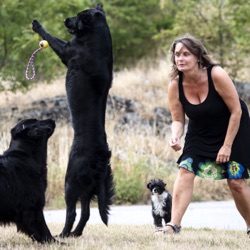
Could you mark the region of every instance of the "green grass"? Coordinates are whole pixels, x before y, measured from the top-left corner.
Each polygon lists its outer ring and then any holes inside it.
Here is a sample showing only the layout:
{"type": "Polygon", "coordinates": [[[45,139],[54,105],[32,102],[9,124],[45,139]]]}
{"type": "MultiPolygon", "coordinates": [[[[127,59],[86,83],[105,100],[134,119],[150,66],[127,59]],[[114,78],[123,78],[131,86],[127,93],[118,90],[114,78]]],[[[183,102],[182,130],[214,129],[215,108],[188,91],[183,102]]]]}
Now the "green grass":
{"type": "MultiPolygon", "coordinates": [[[[244,231],[215,230],[207,229],[197,229],[187,228],[183,229],[181,233],[177,235],[154,235],[154,227],[150,225],[141,226],[119,225],[112,225],[108,227],[101,225],[87,225],[82,236],[78,238],[67,238],[62,240],[66,245],[55,244],[49,245],[48,244],[42,245],[32,241],[24,235],[16,232],[15,226],[0,228],[0,249],[10,249],[27,250],[32,249],[50,250],[54,249],[81,250],[135,250],[143,250],[168,249],[203,250],[207,249],[212,250],[249,249],[249,239],[244,231]]],[[[53,235],[59,234],[62,227],[62,225],[58,224],[50,224],[49,226],[53,235]]]]}

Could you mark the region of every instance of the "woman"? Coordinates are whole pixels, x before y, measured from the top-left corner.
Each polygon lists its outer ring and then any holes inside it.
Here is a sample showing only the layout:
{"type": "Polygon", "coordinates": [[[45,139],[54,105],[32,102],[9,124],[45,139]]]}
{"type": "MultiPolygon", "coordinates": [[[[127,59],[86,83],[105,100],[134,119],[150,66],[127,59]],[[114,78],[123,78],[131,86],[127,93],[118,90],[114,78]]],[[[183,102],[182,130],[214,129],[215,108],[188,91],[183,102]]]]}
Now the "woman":
{"type": "Polygon", "coordinates": [[[250,189],[246,183],[245,179],[249,178],[250,162],[250,121],[248,111],[244,102],[239,99],[236,89],[233,83],[226,72],[217,64],[212,61],[202,43],[194,37],[189,35],[186,35],[174,41],[171,48],[173,68],[171,74],[171,81],[168,88],[168,100],[172,118],[170,146],[176,151],[181,150],[181,138],[184,132],[185,118],[185,114],[189,118],[189,122],[182,154],[178,160],[179,168],[173,191],[172,217],[171,222],[167,224],[165,228],[155,233],[178,233],[181,229],[181,221],[192,197],[194,181],[195,176],[217,180],[226,178],[237,208],[246,223],[247,229],[247,234],[250,234],[250,189]]]}

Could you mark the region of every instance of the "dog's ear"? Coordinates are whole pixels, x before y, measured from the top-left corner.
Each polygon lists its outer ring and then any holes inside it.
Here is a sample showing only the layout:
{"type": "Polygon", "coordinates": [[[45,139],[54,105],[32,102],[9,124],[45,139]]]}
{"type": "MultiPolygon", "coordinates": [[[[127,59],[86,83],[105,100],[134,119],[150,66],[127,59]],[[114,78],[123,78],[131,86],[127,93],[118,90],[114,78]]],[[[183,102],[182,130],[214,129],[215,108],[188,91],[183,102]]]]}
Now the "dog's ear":
{"type": "Polygon", "coordinates": [[[159,179],[157,180],[160,185],[165,188],[166,187],[166,183],[161,179],[159,179]]]}
{"type": "Polygon", "coordinates": [[[96,9],[103,12],[104,14],[103,5],[100,3],[99,2],[96,6],[96,9]]]}
{"type": "Polygon", "coordinates": [[[23,132],[24,129],[20,126],[15,126],[17,127],[12,128],[10,132],[11,132],[12,139],[13,138],[14,138],[23,132]]]}
{"type": "Polygon", "coordinates": [[[152,184],[150,181],[147,185],[147,188],[151,190],[152,184]]]}
{"type": "Polygon", "coordinates": [[[38,121],[35,119],[25,119],[27,120],[23,120],[19,122],[16,126],[12,128],[10,132],[11,132],[11,134],[12,138],[16,138],[18,136],[22,134],[27,133],[27,130],[28,132],[30,126],[36,123],[38,121]]]}

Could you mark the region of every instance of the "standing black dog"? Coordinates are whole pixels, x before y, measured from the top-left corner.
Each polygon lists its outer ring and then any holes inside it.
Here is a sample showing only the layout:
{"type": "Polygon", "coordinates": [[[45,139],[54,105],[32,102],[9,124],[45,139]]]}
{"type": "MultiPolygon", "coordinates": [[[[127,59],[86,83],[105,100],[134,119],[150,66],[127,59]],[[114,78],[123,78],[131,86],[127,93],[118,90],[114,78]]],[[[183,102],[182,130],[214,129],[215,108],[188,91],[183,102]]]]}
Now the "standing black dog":
{"type": "Polygon", "coordinates": [[[55,240],[52,236],[47,226],[44,218],[43,209],[45,205],[45,193],[47,185],[47,168],[46,164],[47,156],[47,146],[48,138],[53,134],[55,127],[55,122],[52,120],[47,120],[39,121],[35,119],[27,119],[18,123],[11,131],[11,142],[8,150],[4,152],[4,154],[0,156],[0,224],[5,225],[12,223],[16,223],[17,230],[22,232],[29,236],[34,240],[41,243],[50,242],[54,242],[55,240]]]}
{"type": "Polygon", "coordinates": [[[109,28],[106,21],[105,13],[101,4],[97,4],[96,8],[86,10],[79,13],[74,17],[66,18],[64,22],[67,29],[74,37],[70,42],[63,41],[49,34],[37,20],[33,20],[33,30],[44,38],[67,67],[66,84],[66,89],[68,101],[74,132],[74,137],[69,158],[65,182],[65,198],[67,207],[65,225],[60,235],[61,237],[74,236],[80,236],[90,216],[90,203],[93,198],[97,197],[99,210],[102,221],[107,225],[108,221],[109,207],[112,203],[112,198],[114,194],[113,179],[110,163],[111,153],[108,146],[105,129],[105,117],[106,105],[108,93],[112,83],[113,65],[113,61],[112,42],[109,28]],[[76,217],[76,204],[79,199],[81,203],[81,215],[80,220],[74,231],[71,231],[76,217]]]}
{"type": "Polygon", "coordinates": [[[163,180],[159,179],[153,179],[147,184],[147,188],[151,191],[152,214],[154,220],[154,224],[156,228],[162,227],[162,220],[164,220],[165,224],[171,221],[172,196],[171,195],[165,188],[166,185],[163,180]]]}

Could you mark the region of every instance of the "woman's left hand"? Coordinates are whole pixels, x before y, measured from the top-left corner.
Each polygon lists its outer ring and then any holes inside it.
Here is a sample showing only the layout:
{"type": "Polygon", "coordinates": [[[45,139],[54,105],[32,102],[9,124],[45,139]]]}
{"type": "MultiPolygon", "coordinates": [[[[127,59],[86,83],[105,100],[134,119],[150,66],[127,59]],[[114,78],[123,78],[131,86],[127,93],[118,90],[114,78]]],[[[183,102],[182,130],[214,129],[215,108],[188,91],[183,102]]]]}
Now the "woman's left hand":
{"type": "Polygon", "coordinates": [[[230,158],[231,152],[231,147],[223,145],[220,149],[217,155],[216,162],[218,164],[220,164],[228,162],[230,158]]]}

